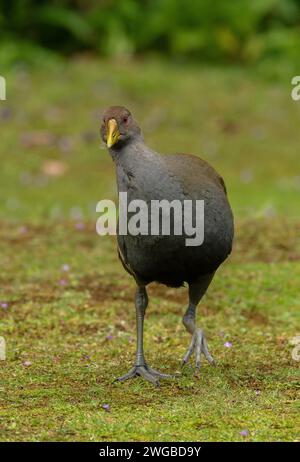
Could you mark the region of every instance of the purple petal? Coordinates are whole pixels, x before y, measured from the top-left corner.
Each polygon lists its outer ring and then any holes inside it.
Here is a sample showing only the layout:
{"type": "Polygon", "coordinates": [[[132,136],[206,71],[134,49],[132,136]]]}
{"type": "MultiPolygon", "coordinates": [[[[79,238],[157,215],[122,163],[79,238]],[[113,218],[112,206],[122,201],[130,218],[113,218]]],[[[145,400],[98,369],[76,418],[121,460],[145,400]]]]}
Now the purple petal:
{"type": "Polygon", "coordinates": [[[27,233],[28,229],[26,226],[21,226],[19,229],[19,233],[22,234],[23,234],[27,233]]]}
{"type": "Polygon", "coordinates": [[[68,264],[64,264],[62,267],[62,271],[67,272],[70,270],[70,266],[68,264]]]}
{"type": "Polygon", "coordinates": [[[24,361],[23,364],[23,366],[28,367],[32,365],[32,362],[30,361],[24,361]]]}
{"type": "Polygon", "coordinates": [[[101,407],[107,412],[111,411],[110,410],[110,405],[108,404],[102,404],[103,405],[101,407]]]}
{"type": "Polygon", "coordinates": [[[62,278],[59,282],[60,285],[63,286],[67,285],[68,281],[67,283],[67,280],[63,279],[62,278]]]}
{"type": "Polygon", "coordinates": [[[0,305],[3,309],[7,309],[8,307],[8,303],[4,302],[3,301],[0,305]]]}
{"type": "Polygon", "coordinates": [[[240,430],[240,435],[243,436],[248,436],[249,435],[249,431],[247,430],[242,430],[241,432],[240,430]]]}
{"type": "Polygon", "coordinates": [[[75,224],[75,228],[78,230],[83,230],[85,228],[85,224],[81,222],[75,224]]]}
{"type": "Polygon", "coordinates": [[[224,347],[228,348],[232,348],[232,343],[228,341],[227,340],[224,344],[224,347]]]}

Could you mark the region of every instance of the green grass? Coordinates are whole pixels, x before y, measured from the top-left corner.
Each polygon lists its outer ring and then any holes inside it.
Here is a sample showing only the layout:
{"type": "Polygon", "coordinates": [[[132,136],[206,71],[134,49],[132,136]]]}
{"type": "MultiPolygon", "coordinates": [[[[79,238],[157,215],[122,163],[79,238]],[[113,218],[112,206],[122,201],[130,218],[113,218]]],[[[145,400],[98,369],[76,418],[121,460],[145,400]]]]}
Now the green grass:
{"type": "MultiPolygon", "coordinates": [[[[174,66],[155,62],[115,63],[76,61],[58,69],[8,72],[8,100],[0,106],[1,129],[0,234],[0,302],[9,304],[7,308],[0,308],[0,333],[7,342],[7,361],[0,361],[0,440],[5,441],[69,441],[73,440],[96,441],[114,440],[167,441],[292,441],[299,440],[299,363],[292,359],[290,340],[299,333],[300,227],[299,216],[299,131],[300,105],[290,99],[289,76],[287,85],[259,80],[243,71],[174,66]],[[219,367],[213,368],[203,362],[201,377],[194,377],[192,368],[188,366],[178,378],[163,382],[159,390],[139,379],[116,385],[112,380],[128,370],[132,363],[135,349],[134,284],[117,259],[114,238],[97,236],[95,232],[95,203],[101,198],[116,198],[113,164],[104,149],[99,150],[99,124],[101,108],[116,103],[128,105],[140,120],[148,143],[162,152],[187,151],[200,154],[215,166],[225,178],[236,218],[236,241],[232,257],[218,272],[205,298],[199,307],[199,324],[206,330],[210,347],[219,367]],[[49,176],[45,160],[59,160],[62,176],[49,176]],[[247,437],[240,436],[241,429],[250,431],[247,437]],[[110,404],[110,413],[103,409],[102,404],[110,404]],[[232,342],[232,348],[224,347],[225,341],[232,342]],[[67,263],[69,271],[61,269],[67,263]]],[[[185,288],[175,290],[154,285],[149,288],[150,301],[146,319],[145,348],[149,364],[168,372],[179,371],[180,361],[190,340],[181,323],[187,301],[185,288]]]]}

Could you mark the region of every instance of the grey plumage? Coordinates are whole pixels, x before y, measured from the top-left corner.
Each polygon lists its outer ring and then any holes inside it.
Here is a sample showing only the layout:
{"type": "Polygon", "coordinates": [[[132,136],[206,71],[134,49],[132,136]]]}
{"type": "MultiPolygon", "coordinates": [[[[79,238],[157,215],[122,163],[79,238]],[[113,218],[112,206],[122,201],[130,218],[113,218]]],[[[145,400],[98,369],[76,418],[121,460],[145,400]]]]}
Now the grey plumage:
{"type": "MultiPolygon", "coordinates": [[[[194,322],[188,322],[195,314],[195,307],[207,288],[216,270],[231,252],[233,236],[233,218],[223,179],[208,163],[195,156],[186,154],[160,155],[146,146],[139,127],[127,109],[117,106],[108,109],[104,116],[101,130],[103,139],[108,145],[112,144],[109,150],[115,164],[118,189],[119,192],[127,192],[129,201],[136,199],[142,199],[148,203],[152,200],[178,200],[183,201],[189,199],[193,200],[193,212],[195,200],[204,200],[205,224],[203,245],[188,248],[185,244],[186,235],[155,236],[149,235],[118,235],[119,255],[125,269],[135,278],[138,288],[138,299],[144,293],[146,285],[153,281],[177,288],[186,282],[190,288],[190,303],[183,323],[195,338],[193,350],[196,354],[196,367],[200,360],[201,350],[208,360],[212,359],[208,352],[203,332],[196,334],[197,329],[194,322]],[[112,119],[116,138],[111,142],[113,134],[109,132],[112,119]],[[191,297],[191,291],[197,294],[191,297]]],[[[144,360],[144,367],[147,377],[135,365],[132,375],[142,375],[149,380],[149,368],[144,360]]],[[[157,377],[152,371],[153,383],[157,383],[157,377]]],[[[137,314],[146,309],[137,309],[137,314]]],[[[149,230],[151,226],[151,219],[149,215],[149,230]]]]}

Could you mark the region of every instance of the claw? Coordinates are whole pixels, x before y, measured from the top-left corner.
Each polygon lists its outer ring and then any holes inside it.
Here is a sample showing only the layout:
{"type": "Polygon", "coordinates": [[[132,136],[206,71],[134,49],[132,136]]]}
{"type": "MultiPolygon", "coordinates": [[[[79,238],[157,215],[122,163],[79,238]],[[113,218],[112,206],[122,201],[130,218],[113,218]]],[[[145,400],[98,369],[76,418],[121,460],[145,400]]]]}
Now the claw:
{"type": "Polygon", "coordinates": [[[193,352],[195,344],[196,339],[194,335],[193,334],[192,340],[186,354],[183,359],[182,363],[182,367],[183,366],[187,363],[191,356],[193,352]]]}
{"type": "Polygon", "coordinates": [[[159,382],[158,378],[151,374],[146,368],[142,366],[138,368],[137,373],[144,378],[153,384],[153,385],[158,386],[159,386],[159,382]]]}
{"type": "Polygon", "coordinates": [[[200,363],[201,355],[203,340],[203,335],[202,331],[200,331],[196,341],[195,344],[195,365],[196,369],[200,369],[200,363]]]}
{"type": "Polygon", "coordinates": [[[194,351],[195,353],[195,364],[196,372],[199,371],[201,363],[201,353],[203,353],[208,362],[212,365],[215,365],[215,362],[212,356],[210,355],[204,333],[201,329],[197,328],[194,332],[193,337],[192,335],[192,340],[186,354],[185,355],[182,362],[182,367],[187,363],[191,356],[194,351]]]}
{"type": "Polygon", "coordinates": [[[119,381],[121,382],[137,376],[141,376],[142,377],[151,383],[156,386],[160,386],[159,379],[160,378],[170,378],[174,377],[174,376],[167,374],[161,373],[152,368],[145,364],[140,366],[135,366],[126,374],[114,380],[116,381],[113,382],[119,381]]]}
{"type": "Polygon", "coordinates": [[[203,334],[202,344],[203,352],[207,360],[211,365],[216,366],[216,363],[212,356],[210,354],[208,350],[207,342],[205,337],[203,334]]]}
{"type": "Polygon", "coordinates": [[[120,381],[125,381],[135,376],[136,374],[136,369],[134,366],[129,372],[124,375],[120,377],[115,379],[114,382],[118,381],[122,382],[120,381]]]}
{"type": "Polygon", "coordinates": [[[162,373],[148,366],[147,368],[150,373],[160,378],[172,378],[176,376],[173,374],[168,374],[162,373]]]}

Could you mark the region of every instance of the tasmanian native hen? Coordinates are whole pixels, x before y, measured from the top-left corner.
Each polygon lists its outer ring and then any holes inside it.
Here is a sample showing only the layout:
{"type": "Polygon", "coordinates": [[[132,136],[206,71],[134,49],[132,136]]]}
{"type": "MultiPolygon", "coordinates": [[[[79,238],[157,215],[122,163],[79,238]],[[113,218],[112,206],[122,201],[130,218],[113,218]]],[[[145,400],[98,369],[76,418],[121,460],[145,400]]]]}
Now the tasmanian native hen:
{"type": "Polygon", "coordinates": [[[143,331],[144,317],[148,302],[146,286],[153,281],[172,287],[179,287],[187,283],[189,298],[188,307],[183,317],[183,324],[192,337],[190,345],[183,359],[184,365],[194,352],[196,371],[200,366],[200,357],[202,353],[211,365],[215,363],[209,351],[203,329],[196,326],[196,307],[208,288],[217,269],[231,252],[234,231],[232,212],[228,201],[224,182],[220,175],[206,162],[195,156],[187,154],[161,155],[149,148],[145,143],[139,126],[127,108],[119,106],[112,106],[105,111],[101,128],[101,135],[115,164],[118,190],[119,193],[127,193],[127,201],[141,200],[148,204],[164,200],[171,204],[175,200],[180,205],[184,215],[188,213],[183,205],[188,201],[191,205],[193,226],[195,223],[198,201],[204,201],[204,237],[198,245],[187,245],[187,239],[191,238],[183,224],[186,216],[181,217],[181,233],[175,232],[175,224],[180,218],[174,208],[170,209],[170,233],[163,233],[160,220],[159,233],[151,233],[154,217],[149,213],[147,217],[148,233],[142,232],[120,233],[120,222],[117,231],[118,252],[121,262],[128,273],[134,277],[137,286],[135,298],[137,333],[137,344],[135,364],[127,374],[116,380],[123,381],[138,375],[158,386],[160,378],[171,377],[152,368],[146,362],[143,349],[143,331]]]}

